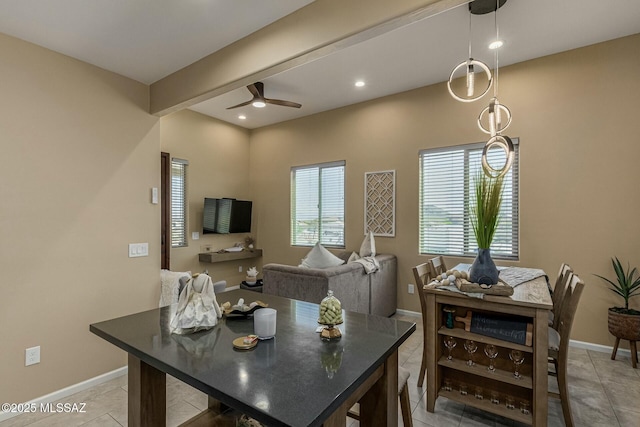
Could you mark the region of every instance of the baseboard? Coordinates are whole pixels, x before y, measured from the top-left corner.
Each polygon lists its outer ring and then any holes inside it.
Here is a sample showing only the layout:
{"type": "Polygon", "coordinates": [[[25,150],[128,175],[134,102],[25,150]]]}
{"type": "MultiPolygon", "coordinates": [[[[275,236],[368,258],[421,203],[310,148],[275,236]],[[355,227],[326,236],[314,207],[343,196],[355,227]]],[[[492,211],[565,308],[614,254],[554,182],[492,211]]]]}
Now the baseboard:
{"type": "Polygon", "coordinates": [[[407,315],[405,316],[421,317],[421,313],[419,312],[412,311],[401,309],[396,309],[396,314],[407,315]]]}
{"type": "MultiPolygon", "coordinates": [[[[614,347],[585,342],[574,340],[570,340],[570,347],[578,348],[612,354],[613,348],[614,347]]],[[[624,356],[630,357],[631,353],[629,349],[618,348],[617,354],[624,356]]]]}
{"type": "MultiPolygon", "coordinates": [[[[25,404],[35,404],[40,408],[40,404],[44,404],[54,402],[79,392],[127,374],[128,370],[127,366],[112,371],[64,388],[38,398],[31,400],[25,404]]],[[[0,411],[0,422],[1,422],[9,419],[21,414],[19,413],[10,413],[0,411]]]]}

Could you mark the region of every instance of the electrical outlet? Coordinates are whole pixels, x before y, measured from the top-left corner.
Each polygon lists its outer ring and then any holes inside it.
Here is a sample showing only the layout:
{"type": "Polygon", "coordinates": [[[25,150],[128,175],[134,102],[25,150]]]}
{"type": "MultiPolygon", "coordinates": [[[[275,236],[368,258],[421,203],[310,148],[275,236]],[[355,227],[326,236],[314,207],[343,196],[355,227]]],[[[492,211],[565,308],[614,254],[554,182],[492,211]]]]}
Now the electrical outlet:
{"type": "Polygon", "coordinates": [[[238,267],[238,271],[240,274],[243,270],[243,267],[241,266],[238,267]]]}
{"type": "Polygon", "coordinates": [[[31,365],[40,363],[40,346],[35,346],[37,347],[27,348],[25,351],[25,366],[29,366],[31,365]]]}
{"type": "Polygon", "coordinates": [[[408,293],[410,294],[414,294],[414,284],[408,284],[408,293]]]}

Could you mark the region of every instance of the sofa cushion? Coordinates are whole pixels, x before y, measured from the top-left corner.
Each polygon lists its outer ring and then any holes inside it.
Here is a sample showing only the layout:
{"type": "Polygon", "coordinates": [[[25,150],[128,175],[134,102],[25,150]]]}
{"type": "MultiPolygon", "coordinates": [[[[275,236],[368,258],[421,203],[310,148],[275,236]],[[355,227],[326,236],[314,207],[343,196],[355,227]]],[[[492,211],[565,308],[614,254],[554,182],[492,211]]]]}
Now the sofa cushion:
{"type": "Polygon", "coordinates": [[[376,257],[376,250],[374,236],[370,230],[365,237],[361,245],[359,253],[359,257],[376,257]]]}
{"type": "Polygon", "coordinates": [[[341,259],[334,255],[325,248],[318,242],[316,244],[302,261],[300,267],[309,268],[326,268],[338,266],[344,264],[344,260],[341,259]]]}

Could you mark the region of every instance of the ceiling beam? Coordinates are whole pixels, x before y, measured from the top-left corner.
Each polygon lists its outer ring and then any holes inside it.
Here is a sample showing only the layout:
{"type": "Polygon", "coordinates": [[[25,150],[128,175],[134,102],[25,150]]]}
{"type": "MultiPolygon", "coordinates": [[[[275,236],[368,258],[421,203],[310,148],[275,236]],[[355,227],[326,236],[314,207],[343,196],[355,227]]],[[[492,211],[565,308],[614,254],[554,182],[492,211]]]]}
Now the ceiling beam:
{"type": "Polygon", "coordinates": [[[228,46],[203,58],[188,66],[152,84],[150,88],[150,113],[159,116],[180,110],[319,58],[406,25],[429,17],[469,2],[469,0],[315,0],[314,2],[228,46]]]}

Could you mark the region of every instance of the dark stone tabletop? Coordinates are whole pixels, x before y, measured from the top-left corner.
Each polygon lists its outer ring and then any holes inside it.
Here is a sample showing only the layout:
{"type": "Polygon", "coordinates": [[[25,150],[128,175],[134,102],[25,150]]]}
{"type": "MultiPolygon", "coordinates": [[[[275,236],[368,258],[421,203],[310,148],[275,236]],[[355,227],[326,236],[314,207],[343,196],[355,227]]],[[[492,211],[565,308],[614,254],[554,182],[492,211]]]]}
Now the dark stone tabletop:
{"type": "Polygon", "coordinates": [[[344,312],[344,323],[339,326],[343,336],[339,341],[323,342],[316,331],[319,305],[243,290],[217,293],[218,304],[228,301],[233,305],[242,297],[247,304],[259,299],[277,310],[277,328],[275,338],[259,342],[253,350],[241,351],[233,349],[232,341],[236,338],[253,333],[253,317],[223,317],[213,329],[188,335],[170,334],[168,326],[176,305],[164,307],[90,325],[92,332],[150,365],[173,376],[230,406],[270,425],[310,426],[320,424],[415,330],[415,324],[382,317],[350,312],[344,312]]]}

